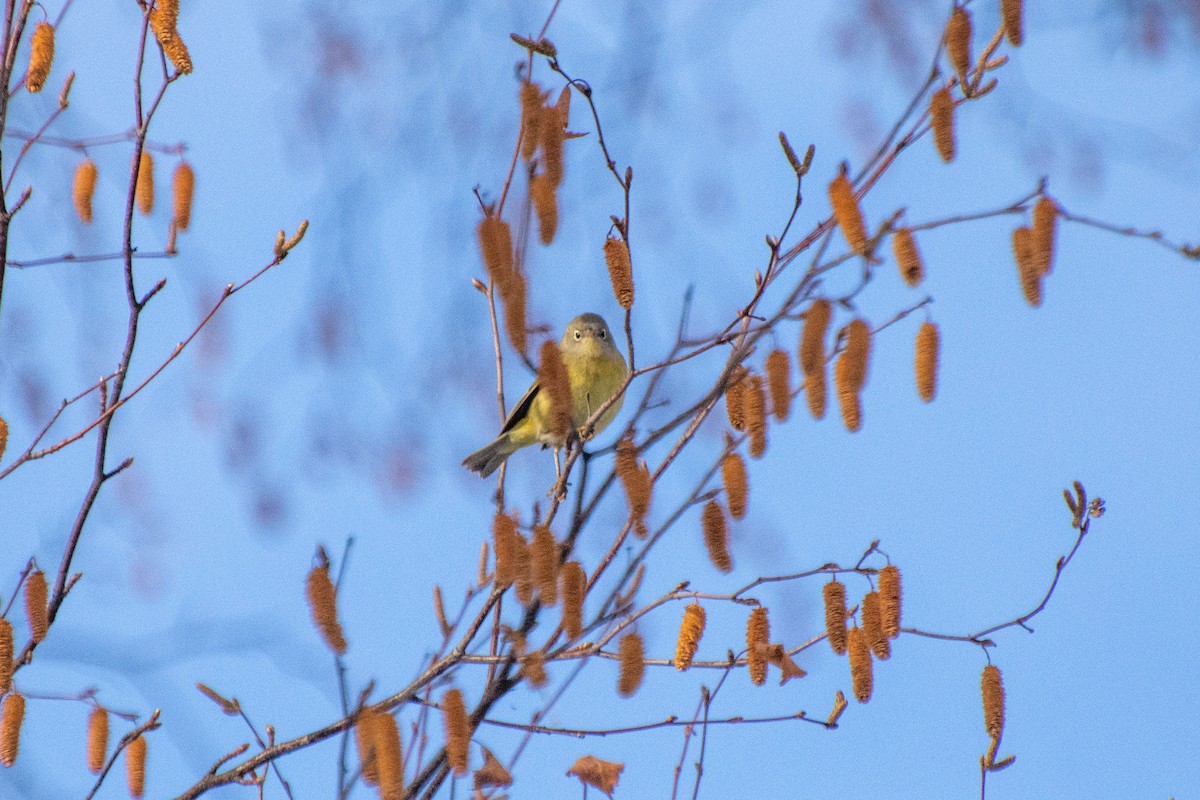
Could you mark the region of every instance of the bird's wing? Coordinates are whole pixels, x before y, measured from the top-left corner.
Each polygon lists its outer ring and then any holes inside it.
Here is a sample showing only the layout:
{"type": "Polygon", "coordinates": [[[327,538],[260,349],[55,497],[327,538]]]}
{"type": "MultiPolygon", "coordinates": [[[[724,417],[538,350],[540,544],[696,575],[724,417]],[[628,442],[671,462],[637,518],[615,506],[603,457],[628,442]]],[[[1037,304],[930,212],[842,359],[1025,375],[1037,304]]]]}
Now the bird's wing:
{"type": "Polygon", "coordinates": [[[511,430],[527,418],[533,403],[540,389],[540,383],[536,378],[527,391],[512,409],[501,431],[501,435],[511,430]]]}

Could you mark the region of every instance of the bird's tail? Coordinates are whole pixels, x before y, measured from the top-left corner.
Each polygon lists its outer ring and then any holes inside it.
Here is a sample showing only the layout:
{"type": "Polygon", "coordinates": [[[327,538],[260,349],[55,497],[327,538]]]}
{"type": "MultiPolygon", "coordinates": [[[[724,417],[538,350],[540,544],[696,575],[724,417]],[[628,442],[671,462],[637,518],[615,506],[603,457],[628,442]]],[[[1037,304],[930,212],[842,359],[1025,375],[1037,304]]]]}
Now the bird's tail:
{"type": "Polygon", "coordinates": [[[463,466],[485,478],[489,476],[499,468],[513,452],[520,448],[520,445],[514,444],[506,432],[488,445],[466,457],[463,462],[463,466]]]}

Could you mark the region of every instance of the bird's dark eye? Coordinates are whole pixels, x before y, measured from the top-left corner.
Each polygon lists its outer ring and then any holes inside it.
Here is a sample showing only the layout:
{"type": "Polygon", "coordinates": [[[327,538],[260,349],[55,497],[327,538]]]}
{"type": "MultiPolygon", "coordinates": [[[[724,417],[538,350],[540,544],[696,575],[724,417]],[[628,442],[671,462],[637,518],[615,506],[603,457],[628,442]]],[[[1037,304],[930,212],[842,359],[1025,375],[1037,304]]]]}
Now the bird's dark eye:
{"type": "Polygon", "coordinates": [[[574,331],[574,336],[575,340],[580,340],[582,336],[581,331],[577,330],[574,331]]]}
{"type": "Polygon", "coordinates": [[[603,339],[607,337],[607,332],[603,330],[599,331],[599,336],[602,340],[603,339]]]}

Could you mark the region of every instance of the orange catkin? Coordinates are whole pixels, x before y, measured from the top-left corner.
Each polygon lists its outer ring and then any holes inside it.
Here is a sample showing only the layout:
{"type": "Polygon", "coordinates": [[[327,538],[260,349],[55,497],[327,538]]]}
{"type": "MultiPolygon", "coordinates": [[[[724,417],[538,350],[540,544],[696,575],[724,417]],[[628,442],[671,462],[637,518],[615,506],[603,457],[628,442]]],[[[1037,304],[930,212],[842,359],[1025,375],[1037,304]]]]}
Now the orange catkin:
{"type": "Polygon", "coordinates": [[[132,798],[140,798],[144,795],[145,769],[147,754],[147,742],[144,736],[140,735],[126,747],[126,773],[129,792],[132,798]]]}
{"type": "Polygon", "coordinates": [[[311,614],[315,624],[329,648],[338,656],[346,652],[347,644],[337,617],[336,593],[330,577],[328,564],[321,564],[313,568],[308,575],[306,583],[306,591],[311,614]]]}
{"type": "Polygon", "coordinates": [[[955,104],[948,87],[942,87],[932,95],[930,103],[930,116],[935,146],[941,158],[948,163],[954,160],[956,150],[954,124],[954,116],[955,104]]]}
{"type": "Polygon", "coordinates": [[[1005,718],[1005,697],[1000,670],[995,665],[989,664],[984,668],[981,678],[981,689],[986,733],[994,740],[998,740],[1002,735],[1005,718]]]}
{"type": "Polygon", "coordinates": [[[497,511],[493,521],[493,547],[496,562],[495,577],[495,586],[502,591],[515,582],[520,572],[520,558],[519,545],[516,540],[520,537],[515,519],[506,514],[497,511]]]}
{"type": "Polygon", "coordinates": [[[403,758],[401,739],[397,722],[390,713],[377,713],[372,716],[370,725],[376,763],[376,774],[381,796],[387,800],[402,800],[404,789],[403,758]]]}
{"type": "Polygon", "coordinates": [[[581,564],[577,561],[570,561],[563,565],[561,572],[561,596],[563,605],[562,618],[562,628],[569,639],[574,639],[580,636],[582,632],[582,620],[583,604],[587,581],[585,572],[581,564]]]}
{"type": "Polygon", "coordinates": [[[702,606],[694,602],[686,606],[678,637],[674,665],[678,671],[687,670],[691,665],[706,624],[706,614],[702,606]]]}
{"type": "Polygon", "coordinates": [[[956,6],[946,26],[944,39],[947,53],[951,63],[959,77],[960,83],[966,85],[971,60],[970,49],[972,30],[970,15],[964,8],[956,6]]]}
{"type": "Polygon", "coordinates": [[[839,391],[839,402],[844,425],[848,431],[853,432],[860,430],[862,413],[860,396],[856,393],[848,391],[839,391]]]}
{"type": "Polygon", "coordinates": [[[907,228],[900,228],[895,231],[892,241],[893,245],[894,255],[902,278],[909,287],[916,287],[922,282],[924,275],[923,263],[918,250],[911,230],[907,228]]]}
{"type": "Polygon", "coordinates": [[[878,576],[878,590],[880,597],[882,626],[886,635],[891,638],[896,638],[900,631],[901,609],[901,584],[900,573],[897,567],[893,565],[889,565],[881,569],[878,576]]]}
{"type": "Polygon", "coordinates": [[[890,656],[890,647],[888,638],[882,627],[881,601],[878,592],[873,591],[865,595],[861,605],[862,627],[865,638],[875,657],[881,660],[887,660],[890,656]]]}
{"type": "Polygon", "coordinates": [[[195,179],[192,167],[185,161],[181,161],[177,166],[173,174],[172,182],[173,210],[172,223],[177,230],[185,231],[189,228],[194,190],[195,179]]]}
{"type": "Polygon", "coordinates": [[[614,237],[607,237],[604,246],[605,261],[608,269],[615,297],[622,308],[628,310],[632,307],[634,299],[634,288],[630,255],[627,243],[622,239],[614,237]]]}
{"type": "Polygon", "coordinates": [[[618,444],[615,469],[625,491],[629,505],[631,517],[636,521],[643,520],[648,510],[652,493],[652,481],[647,468],[639,464],[637,457],[638,450],[629,437],[623,437],[618,444]]]}
{"type": "Polygon", "coordinates": [[[745,462],[738,453],[731,452],[725,456],[722,462],[722,477],[725,489],[728,506],[731,516],[739,520],[744,518],[747,508],[748,484],[745,462]]]}
{"type": "Polygon", "coordinates": [[[724,512],[720,504],[715,500],[711,500],[704,508],[702,515],[702,528],[707,551],[710,559],[714,566],[722,573],[729,573],[732,569],[732,563],[728,547],[728,538],[727,527],[724,512]]]}
{"type": "Polygon", "coordinates": [[[538,174],[530,178],[529,193],[539,222],[539,237],[542,244],[547,245],[552,243],[556,233],[558,222],[558,209],[556,189],[544,175],[538,174]]]}
{"type": "Polygon", "coordinates": [[[825,338],[832,314],[832,307],[828,299],[818,298],[811,305],[805,314],[799,350],[799,359],[802,372],[806,375],[824,369],[825,355],[825,338]]]}
{"type": "Polygon", "coordinates": [[[0,419],[0,459],[2,459],[6,449],[9,431],[7,423],[2,416],[0,419]]]}
{"type": "Polygon", "coordinates": [[[35,570],[28,575],[24,589],[24,596],[28,623],[30,628],[32,641],[36,644],[42,641],[46,635],[48,628],[48,610],[47,606],[48,588],[45,574],[40,570],[35,570]]]}
{"type": "Polygon", "coordinates": [[[365,783],[374,786],[379,784],[378,758],[375,731],[375,718],[379,713],[365,709],[358,715],[355,726],[355,743],[360,765],[361,774],[365,783]]]}
{"type": "Polygon", "coordinates": [[[51,25],[45,22],[39,22],[35,27],[31,40],[31,51],[30,62],[26,79],[26,88],[31,93],[36,93],[41,91],[50,72],[53,60],[55,48],[55,30],[51,25]]]}
{"type": "Polygon", "coordinates": [[[813,418],[818,420],[823,418],[825,411],[827,397],[826,392],[826,380],[824,364],[805,376],[805,389],[808,406],[813,418]]]}
{"type": "Polygon", "coordinates": [[[524,82],[521,86],[519,96],[522,112],[522,125],[521,154],[523,159],[527,162],[533,158],[540,140],[540,123],[542,118],[545,96],[538,85],[532,82],[524,82]]]}
{"type": "Polygon", "coordinates": [[[13,629],[7,618],[0,617],[0,695],[6,693],[10,688],[13,671],[13,660],[14,642],[13,629]]]}
{"type": "Polygon", "coordinates": [[[513,249],[510,226],[500,217],[488,215],[481,220],[477,228],[477,236],[485,267],[492,282],[497,285],[503,285],[513,271],[513,249]]]}
{"type": "Polygon", "coordinates": [[[1023,11],[1023,0],[1001,0],[1001,7],[1003,23],[1006,37],[1013,46],[1021,46],[1023,39],[1023,27],[1022,23],[1023,11]]]}
{"type": "Polygon", "coordinates": [[[93,218],[92,202],[97,179],[97,167],[94,161],[89,158],[79,164],[75,172],[72,188],[72,200],[78,216],[82,222],[91,224],[93,218]]]}
{"type": "Polygon", "coordinates": [[[840,655],[846,652],[847,642],[845,593],[845,585],[834,579],[823,588],[823,596],[827,638],[834,653],[840,655]]]}
{"type": "Polygon", "coordinates": [[[620,661],[620,667],[618,683],[618,693],[624,697],[629,697],[636,693],[642,682],[645,670],[645,662],[644,645],[642,637],[636,633],[631,633],[622,637],[619,645],[620,661]]]}
{"type": "Polygon", "coordinates": [[[539,650],[529,653],[522,657],[520,671],[521,676],[534,688],[540,688],[546,685],[548,681],[548,676],[545,669],[545,657],[544,652],[539,650]]]}
{"type": "Polygon", "coordinates": [[[548,525],[535,525],[531,548],[532,572],[533,580],[538,590],[540,602],[544,606],[553,606],[557,604],[558,598],[559,548],[554,536],[548,525]]]}
{"type": "Polygon", "coordinates": [[[511,541],[514,548],[515,566],[516,571],[514,581],[515,595],[519,603],[528,606],[533,602],[535,585],[530,545],[523,535],[517,532],[511,541]]]}
{"type": "Polygon", "coordinates": [[[446,737],[446,754],[448,766],[459,776],[467,775],[468,771],[470,725],[461,691],[456,688],[447,692],[442,701],[443,718],[446,737]]]}
{"type": "Polygon", "coordinates": [[[780,349],[775,349],[768,356],[765,366],[768,386],[772,402],[772,412],[776,419],[782,422],[788,418],[790,410],[791,398],[790,375],[790,363],[787,353],[780,349]]]}
{"type": "Polygon", "coordinates": [[[155,199],[154,182],[154,166],[152,154],[147,150],[143,149],[140,159],[135,190],[135,198],[138,208],[145,216],[152,213],[155,199]]]}
{"type": "Polygon", "coordinates": [[[765,452],[767,443],[766,434],[766,403],[762,377],[757,375],[751,375],[744,384],[743,399],[746,427],[749,438],[749,453],[754,458],[761,458],[765,452]]]}
{"type": "Polygon", "coordinates": [[[19,750],[19,739],[25,711],[25,698],[14,691],[7,696],[0,710],[0,764],[6,767],[11,767],[15,763],[19,750]]]}
{"type": "Polygon", "coordinates": [[[89,717],[87,731],[87,762],[89,771],[98,775],[103,769],[106,757],[109,728],[108,712],[102,708],[94,708],[89,717]]]}
{"type": "Polygon", "coordinates": [[[526,308],[526,285],[525,278],[519,270],[513,270],[508,276],[505,282],[500,285],[501,295],[505,309],[505,327],[510,342],[516,351],[525,354],[527,345],[526,308]]]}
{"type": "Polygon", "coordinates": [[[564,170],[563,159],[563,146],[568,122],[570,101],[570,89],[568,85],[563,89],[555,106],[544,108],[539,125],[539,139],[543,160],[543,171],[552,186],[557,188],[562,182],[564,170]]]}
{"type": "Polygon", "coordinates": [[[179,36],[177,31],[178,11],[178,0],[159,0],[150,14],[150,25],[163,51],[179,73],[188,74],[192,72],[193,67],[187,47],[179,36]]]}
{"type": "Polygon", "coordinates": [[[921,399],[927,403],[932,401],[935,395],[939,352],[939,330],[935,323],[926,320],[921,326],[918,331],[915,344],[915,376],[918,393],[921,399]]]}
{"type": "Polygon", "coordinates": [[[1034,206],[1031,238],[1033,263],[1038,271],[1044,276],[1052,272],[1058,210],[1053,200],[1043,195],[1034,206]]]}
{"type": "Polygon", "coordinates": [[[572,427],[573,403],[568,373],[560,351],[557,344],[550,339],[543,343],[541,350],[538,373],[538,380],[542,391],[546,393],[550,401],[549,415],[546,421],[547,433],[554,441],[566,441],[572,427]]]}
{"type": "Polygon", "coordinates": [[[859,254],[866,254],[867,236],[864,220],[854,191],[843,168],[829,186],[829,195],[835,218],[852,250],[859,254]]]}
{"type": "Polygon", "coordinates": [[[746,634],[748,671],[751,681],[756,685],[762,685],[766,680],[768,662],[769,628],[769,622],[766,607],[758,606],[753,609],[748,621],[746,634]]]}
{"type": "Polygon", "coordinates": [[[1024,296],[1029,305],[1035,308],[1040,306],[1042,301],[1042,274],[1035,260],[1033,234],[1030,228],[1020,227],[1013,231],[1012,244],[1019,277],[1024,296]]]}
{"type": "Polygon", "coordinates": [[[745,429],[745,406],[744,395],[745,377],[749,371],[744,367],[738,366],[730,375],[725,392],[725,401],[728,418],[732,428],[740,431],[745,429]]]}
{"type": "Polygon", "coordinates": [[[854,694],[860,703],[867,703],[872,695],[873,679],[871,654],[862,628],[854,627],[847,632],[847,646],[854,694]]]}
{"type": "Polygon", "coordinates": [[[866,379],[870,346],[870,328],[863,319],[855,319],[846,326],[846,341],[844,349],[839,359],[839,365],[844,362],[846,366],[844,377],[846,384],[852,391],[857,392],[863,388],[866,379]]]}

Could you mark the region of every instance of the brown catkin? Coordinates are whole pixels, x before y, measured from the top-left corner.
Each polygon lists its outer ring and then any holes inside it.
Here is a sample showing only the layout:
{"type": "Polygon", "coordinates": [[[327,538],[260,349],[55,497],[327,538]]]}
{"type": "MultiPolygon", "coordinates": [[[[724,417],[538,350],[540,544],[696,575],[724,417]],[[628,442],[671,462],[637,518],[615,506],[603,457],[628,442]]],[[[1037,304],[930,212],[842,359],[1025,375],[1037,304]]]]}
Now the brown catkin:
{"type": "Polygon", "coordinates": [[[706,613],[701,605],[694,602],[686,606],[680,628],[674,661],[675,668],[680,671],[687,670],[691,665],[706,624],[706,613]]]}
{"type": "Polygon", "coordinates": [[[859,254],[865,254],[868,240],[864,220],[854,191],[843,168],[829,186],[829,195],[835,218],[852,250],[859,254]]]}
{"type": "Polygon", "coordinates": [[[860,393],[866,379],[870,345],[870,331],[868,325],[862,319],[855,319],[846,326],[845,346],[835,366],[835,381],[844,423],[849,431],[857,431],[861,425],[860,393]]]}
{"type": "Polygon", "coordinates": [[[725,401],[728,419],[732,428],[740,431],[745,430],[746,423],[745,414],[745,378],[748,371],[743,367],[738,367],[730,375],[725,392],[725,401]]]}
{"type": "Polygon", "coordinates": [[[502,299],[504,303],[506,331],[510,342],[517,352],[526,353],[527,343],[526,310],[526,283],[523,275],[519,270],[515,270],[509,274],[506,281],[500,285],[502,299]]]}
{"type": "Polygon", "coordinates": [[[840,409],[844,425],[848,431],[853,432],[860,430],[862,413],[860,396],[853,392],[839,392],[840,409]]]}
{"type": "Polygon", "coordinates": [[[570,561],[563,565],[561,572],[561,595],[563,607],[562,616],[562,628],[569,639],[574,639],[582,634],[582,620],[583,604],[587,581],[585,572],[581,564],[576,561],[570,561]]]}
{"type": "Polygon", "coordinates": [[[126,773],[129,792],[132,798],[140,798],[144,795],[145,777],[145,769],[147,753],[147,741],[143,735],[139,735],[126,747],[126,773]]]}
{"type": "Polygon", "coordinates": [[[47,606],[48,590],[45,574],[40,570],[35,570],[28,575],[24,589],[24,596],[28,623],[33,643],[40,643],[46,635],[48,628],[48,610],[47,606]]]}
{"type": "Polygon", "coordinates": [[[900,228],[895,231],[892,241],[894,254],[901,277],[909,287],[916,287],[922,282],[924,275],[923,263],[918,250],[911,230],[907,228],[900,228]]]}
{"type": "Polygon", "coordinates": [[[401,800],[404,794],[403,756],[400,732],[395,718],[390,713],[375,713],[370,724],[376,762],[376,774],[381,797],[387,800],[401,800]]]}
{"type": "Polygon", "coordinates": [[[485,267],[492,282],[500,287],[506,282],[513,271],[513,248],[510,228],[507,222],[497,216],[485,216],[477,227],[477,237],[485,267]]]}
{"type": "Polygon", "coordinates": [[[840,655],[846,652],[847,642],[845,591],[845,586],[835,579],[824,586],[823,595],[827,639],[834,653],[840,655]]]}
{"type": "Polygon", "coordinates": [[[0,416],[0,459],[2,459],[6,450],[9,431],[8,430],[8,425],[4,418],[0,416]]]}
{"type": "Polygon", "coordinates": [[[847,649],[849,660],[854,694],[860,703],[867,703],[871,696],[873,685],[873,679],[871,653],[862,628],[854,627],[847,632],[847,649]]]}
{"type": "Polygon", "coordinates": [[[732,563],[728,547],[728,537],[727,526],[723,509],[716,500],[711,500],[704,508],[702,515],[702,527],[706,548],[710,559],[714,566],[722,573],[729,573],[732,569],[732,563]]]}
{"type": "Polygon", "coordinates": [[[743,400],[746,425],[746,429],[749,439],[749,454],[754,458],[761,458],[765,452],[767,443],[766,434],[766,402],[762,376],[750,375],[744,385],[743,400]]]}
{"type": "Polygon", "coordinates": [[[630,697],[636,693],[642,682],[645,670],[645,662],[644,643],[642,637],[636,633],[630,633],[622,637],[619,645],[620,665],[617,691],[623,697],[630,697]]]}
{"type": "Polygon", "coordinates": [[[544,175],[536,174],[529,181],[529,192],[538,220],[540,241],[546,246],[553,242],[557,230],[558,220],[558,206],[556,189],[544,175]]]}
{"type": "Polygon", "coordinates": [[[767,673],[768,659],[767,647],[769,643],[769,623],[766,607],[759,606],[753,609],[748,621],[746,635],[748,672],[751,680],[755,685],[762,685],[765,681],[767,673]]]}
{"type": "Polygon", "coordinates": [[[972,31],[970,15],[964,8],[956,6],[947,24],[945,31],[945,43],[947,54],[951,63],[959,77],[960,82],[965,86],[967,82],[967,74],[970,68],[971,57],[970,50],[972,31]]]}
{"type": "Polygon", "coordinates": [[[809,409],[814,419],[822,419],[824,415],[827,397],[826,390],[826,378],[824,364],[805,376],[805,387],[806,397],[809,409]]]}
{"type": "Polygon", "coordinates": [[[1058,212],[1057,207],[1053,200],[1043,196],[1034,205],[1031,240],[1033,263],[1038,271],[1043,275],[1047,275],[1052,271],[1058,212]]]}
{"type": "Polygon", "coordinates": [[[6,767],[11,767],[15,763],[19,750],[19,739],[25,711],[25,698],[14,691],[6,697],[0,712],[0,764],[6,767]]]}
{"type": "Polygon", "coordinates": [[[173,174],[172,182],[173,210],[172,223],[178,231],[186,231],[190,225],[190,221],[195,182],[194,171],[186,161],[181,161],[177,166],[173,174]]]}
{"type": "Polygon", "coordinates": [[[531,556],[533,580],[537,587],[540,601],[543,606],[553,606],[557,604],[558,598],[559,548],[554,536],[548,525],[538,525],[534,528],[531,548],[531,556]]]}
{"type": "Polygon", "coordinates": [[[336,592],[330,577],[328,564],[322,564],[313,568],[307,576],[306,591],[312,617],[315,624],[329,648],[336,654],[341,655],[346,652],[347,644],[337,617],[336,592]]]}
{"type": "Polygon", "coordinates": [[[901,584],[900,573],[897,567],[893,565],[889,565],[881,569],[878,576],[878,591],[880,596],[882,629],[889,638],[896,638],[900,632],[901,610],[901,584]]]}
{"type": "Polygon", "coordinates": [[[93,211],[92,202],[97,179],[97,167],[94,161],[89,158],[81,162],[75,171],[72,188],[72,200],[79,219],[83,222],[90,224],[93,219],[93,211]]]}
{"type": "Polygon", "coordinates": [[[13,630],[10,622],[4,617],[0,617],[0,695],[6,693],[10,688],[13,671],[13,661],[14,641],[13,630]]]}
{"type": "Polygon", "coordinates": [[[563,146],[569,114],[570,96],[570,87],[564,87],[555,106],[545,108],[542,113],[539,128],[539,137],[543,161],[543,171],[552,186],[557,187],[561,184],[564,172],[563,157],[563,146]]]}
{"type": "Polygon", "coordinates": [[[546,393],[550,402],[549,414],[545,422],[547,435],[555,441],[566,441],[572,427],[573,403],[568,373],[558,346],[553,340],[546,340],[541,347],[538,374],[540,390],[546,393]]]}
{"type": "Polygon", "coordinates": [[[825,356],[825,338],[832,315],[832,306],[827,299],[819,298],[814,300],[805,314],[799,350],[799,359],[802,372],[807,375],[819,370],[824,370],[825,356]]]}
{"type": "Polygon", "coordinates": [[[102,770],[106,760],[109,726],[108,712],[102,708],[95,708],[89,716],[87,730],[87,747],[86,751],[88,768],[93,774],[99,774],[102,770]]]}
{"type": "Polygon", "coordinates": [[[50,72],[53,60],[55,48],[55,30],[51,25],[45,22],[39,22],[35,27],[31,40],[31,53],[29,66],[26,79],[26,88],[31,93],[36,93],[41,91],[50,72]]]}
{"type": "Polygon", "coordinates": [[[1023,39],[1023,27],[1022,23],[1023,11],[1023,0],[1001,0],[1001,9],[1005,34],[1012,46],[1021,46],[1023,39]]]}
{"type": "Polygon", "coordinates": [[[145,216],[152,213],[155,199],[154,178],[154,166],[152,154],[144,148],[141,154],[135,191],[135,197],[138,208],[145,216]]]}
{"type": "Polygon", "coordinates": [[[495,585],[502,591],[515,582],[519,574],[519,546],[516,540],[520,535],[517,530],[517,523],[511,516],[497,511],[493,521],[493,547],[496,562],[495,575],[495,585]]]}
{"type": "Polygon", "coordinates": [[[470,725],[461,691],[456,688],[447,692],[442,701],[443,718],[446,738],[446,752],[447,764],[459,776],[465,775],[469,772],[468,761],[469,755],[470,725]]]}
{"type": "Polygon", "coordinates": [[[744,518],[747,508],[748,484],[745,462],[740,454],[731,452],[725,456],[722,462],[722,477],[728,506],[731,516],[739,520],[744,518]]]}
{"type": "Polygon", "coordinates": [[[930,116],[935,146],[941,158],[948,163],[954,160],[956,149],[954,122],[955,103],[948,87],[942,87],[932,95],[930,103],[930,116]]]}
{"type": "Polygon", "coordinates": [[[917,390],[920,397],[926,403],[931,402],[935,396],[939,353],[939,330],[935,323],[926,320],[919,328],[915,342],[915,374],[917,390]]]}
{"type": "Polygon", "coordinates": [[[515,570],[514,585],[516,599],[523,605],[529,606],[533,601],[535,586],[530,544],[523,535],[517,532],[512,540],[515,570]]]}
{"type": "Polygon", "coordinates": [[[652,481],[647,468],[639,464],[637,457],[638,450],[629,437],[623,437],[618,444],[615,469],[625,491],[629,505],[631,517],[636,521],[643,520],[648,510],[652,493],[652,481]]]}
{"type": "Polygon", "coordinates": [[[542,118],[545,96],[537,84],[530,82],[524,82],[521,86],[519,96],[522,112],[522,123],[523,129],[521,147],[522,158],[527,162],[533,158],[540,140],[540,122],[542,118]]]}
{"type": "Polygon", "coordinates": [[[878,592],[873,591],[865,595],[861,606],[862,626],[865,638],[875,657],[880,660],[887,660],[890,656],[890,647],[887,635],[883,630],[882,621],[881,600],[878,592]]]}
{"type": "Polygon", "coordinates": [[[1042,301],[1042,274],[1036,262],[1034,254],[1033,234],[1030,228],[1020,227],[1013,231],[1012,243],[1014,254],[1023,293],[1028,304],[1035,308],[1040,306],[1042,301]]]}
{"type": "Polygon", "coordinates": [[[545,657],[544,652],[539,650],[527,654],[521,658],[520,675],[534,688],[540,688],[546,685],[548,681],[548,676],[545,669],[545,657]]]}
{"type": "Polygon", "coordinates": [[[614,237],[607,237],[604,246],[605,259],[615,296],[620,306],[627,310],[631,309],[634,299],[634,288],[630,255],[627,243],[622,239],[614,237]]]}
{"type": "Polygon", "coordinates": [[[790,361],[786,352],[780,349],[775,349],[768,355],[765,365],[765,369],[772,402],[772,413],[778,421],[786,421],[789,415],[791,402],[790,371],[790,361]]]}
{"type": "Polygon", "coordinates": [[[981,689],[986,733],[994,740],[998,740],[1002,735],[1005,718],[1005,697],[1000,670],[995,665],[989,664],[984,668],[981,678],[981,689]]]}
{"type": "Polygon", "coordinates": [[[355,743],[360,765],[361,774],[365,783],[374,786],[379,785],[378,758],[374,724],[377,713],[369,710],[363,710],[357,718],[354,730],[355,743]]]}

